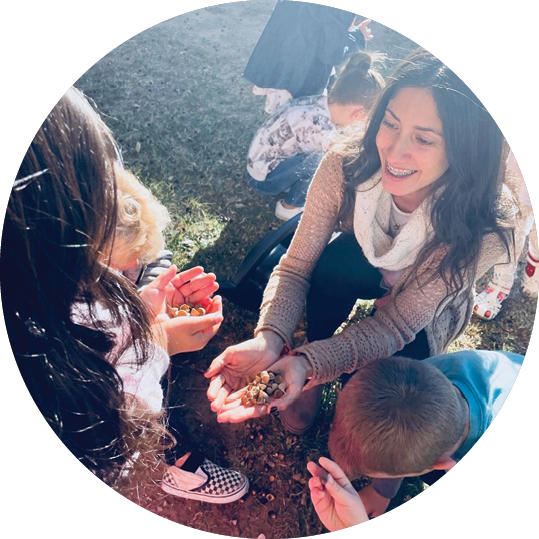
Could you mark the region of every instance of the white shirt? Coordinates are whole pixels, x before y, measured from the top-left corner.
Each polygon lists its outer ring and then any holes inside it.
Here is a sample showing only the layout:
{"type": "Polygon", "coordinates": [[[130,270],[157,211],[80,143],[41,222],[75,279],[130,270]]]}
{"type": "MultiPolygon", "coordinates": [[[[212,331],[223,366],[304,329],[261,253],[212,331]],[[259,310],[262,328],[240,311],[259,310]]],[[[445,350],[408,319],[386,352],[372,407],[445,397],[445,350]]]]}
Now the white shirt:
{"type": "MultiPolygon", "coordinates": [[[[124,385],[124,392],[134,395],[146,402],[152,412],[158,413],[162,410],[163,398],[163,390],[161,384],[161,380],[167,371],[170,361],[168,353],[160,346],[151,341],[148,346],[148,361],[140,367],[137,365],[138,351],[132,346],[127,347],[120,357],[115,367],[124,385]]],[[[119,327],[112,325],[111,316],[110,311],[98,303],[96,307],[96,314],[100,321],[111,324],[107,329],[115,335],[116,343],[109,357],[114,357],[116,352],[124,347],[129,336],[127,327],[123,326],[119,327]]],[[[90,325],[88,309],[86,304],[79,303],[73,306],[72,313],[73,322],[83,325],[90,325]]]]}

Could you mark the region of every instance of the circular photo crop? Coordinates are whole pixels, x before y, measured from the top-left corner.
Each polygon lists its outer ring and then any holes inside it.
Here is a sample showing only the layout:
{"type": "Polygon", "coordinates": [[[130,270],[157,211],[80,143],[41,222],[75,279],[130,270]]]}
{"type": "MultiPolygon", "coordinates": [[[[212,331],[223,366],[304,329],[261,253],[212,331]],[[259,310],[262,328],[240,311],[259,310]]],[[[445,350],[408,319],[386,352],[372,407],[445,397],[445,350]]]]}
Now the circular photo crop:
{"type": "Polygon", "coordinates": [[[346,529],[381,516],[423,492],[449,472],[473,448],[503,405],[519,373],[531,336],[539,288],[539,243],[530,199],[520,168],[501,130],[481,100],[447,64],[400,33],[362,15],[334,7],[287,0],[258,0],[215,5],[166,20],[122,43],[84,73],[50,111],[27,149],[11,189],[3,228],[0,263],[2,306],[10,345],[25,384],[48,425],[85,468],[126,498],[171,522],[230,537],[298,538],[346,529]]]}

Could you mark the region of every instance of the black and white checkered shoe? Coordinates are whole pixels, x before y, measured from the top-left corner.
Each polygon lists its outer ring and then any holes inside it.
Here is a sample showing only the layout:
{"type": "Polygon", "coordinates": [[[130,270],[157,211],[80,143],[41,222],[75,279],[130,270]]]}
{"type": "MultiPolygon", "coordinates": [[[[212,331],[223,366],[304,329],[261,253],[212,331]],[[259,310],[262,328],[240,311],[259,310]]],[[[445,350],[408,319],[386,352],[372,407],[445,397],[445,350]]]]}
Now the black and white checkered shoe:
{"type": "Polygon", "coordinates": [[[223,468],[206,459],[202,454],[193,452],[181,467],[171,466],[167,469],[161,484],[161,489],[170,494],[183,498],[218,504],[224,504],[233,502],[239,499],[247,493],[249,488],[249,482],[247,477],[236,471],[223,468]]]}

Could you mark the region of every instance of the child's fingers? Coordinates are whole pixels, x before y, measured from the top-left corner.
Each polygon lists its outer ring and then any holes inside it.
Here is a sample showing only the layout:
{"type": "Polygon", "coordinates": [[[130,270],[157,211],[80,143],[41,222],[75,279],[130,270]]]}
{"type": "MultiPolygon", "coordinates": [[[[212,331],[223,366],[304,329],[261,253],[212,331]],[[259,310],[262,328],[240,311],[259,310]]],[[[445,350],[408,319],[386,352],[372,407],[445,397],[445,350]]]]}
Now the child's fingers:
{"type": "Polygon", "coordinates": [[[207,309],[206,314],[215,314],[217,313],[222,315],[223,311],[223,307],[222,300],[221,296],[216,295],[213,299],[207,309]]]}
{"type": "Polygon", "coordinates": [[[219,284],[216,282],[212,282],[212,283],[186,296],[188,301],[191,305],[201,305],[204,300],[208,298],[216,292],[219,288],[219,284]]]}
{"type": "Polygon", "coordinates": [[[170,282],[177,288],[179,288],[196,277],[204,273],[204,268],[201,266],[196,266],[184,271],[177,273],[175,277],[170,282]]]}
{"type": "Polygon", "coordinates": [[[215,296],[209,300],[209,304],[207,308],[207,313],[215,313],[217,312],[222,313],[223,309],[222,297],[219,295],[215,296]]]}
{"type": "Polygon", "coordinates": [[[188,297],[192,295],[198,291],[210,285],[216,281],[216,277],[214,273],[207,274],[203,272],[188,281],[180,284],[175,280],[171,281],[173,285],[184,297],[188,297]]]}
{"type": "Polygon", "coordinates": [[[320,465],[330,474],[341,487],[347,487],[350,483],[349,479],[337,463],[325,457],[321,457],[319,460],[320,465]]]}
{"type": "MultiPolygon", "coordinates": [[[[185,281],[185,279],[178,279],[178,275],[170,281],[171,290],[169,293],[169,302],[173,305],[178,306],[184,303],[188,303],[192,305],[198,304],[197,297],[189,298],[200,289],[210,285],[215,282],[215,276],[207,274],[203,272],[193,276],[192,280],[185,281]]],[[[198,266],[197,271],[201,270],[198,266]]]]}
{"type": "Polygon", "coordinates": [[[190,328],[193,334],[212,328],[216,325],[220,324],[223,320],[222,314],[218,313],[209,314],[195,317],[180,317],[179,320],[184,319],[189,322],[190,328]]]}
{"type": "Polygon", "coordinates": [[[328,472],[323,468],[313,461],[309,461],[307,464],[307,468],[310,473],[311,473],[313,477],[316,477],[325,479],[327,478],[328,472]]]}
{"type": "Polygon", "coordinates": [[[320,517],[328,512],[332,512],[334,507],[335,502],[333,498],[326,488],[319,482],[319,478],[311,478],[308,483],[311,497],[315,510],[320,517]]]}
{"type": "MultiPolygon", "coordinates": [[[[333,476],[329,474],[324,486],[329,496],[335,499],[341,506],[354,507],[357,509],[358,514],[365,512],[364,506],[360,499],[359,495],[353,488],[350,483],[344,486],[339,484],[333,476]]],[[[368,518],[365,513],[365,520],[369,519],[368,518]]]]}
{"type": "Polygon", "coordinates": [[[176,266],[173,263],[172,266],[168,267],[165,271],[156,277],[152,282],[147,284],[144,288],[144,290],[149,290],[153,289],[158,290],[164,292],[166,288],[175,275],[177,270],[176,266]]]}
{"type": "MultiPolygon", "coordinates": [[[[190,281],[182,285],[179,289],[182,294],[187,297],[193,297],[201,291],[217,283],[215,274],[211,273],[203,273],[190,281]]],[[[190,302],[194,305],[195,303],[194,301],[190,302]]],[[[200,298],[204,297],[201,293],[200,298]]]]}
{"type": "Polygon", "coordinates": [[[312,488],[314,487],[319,489],[323,489],[324,487],[320,477],[316,476],[314,476],[310,478],[308,482],[309,483],[309,487],[312,488]]]}
{"type": "Polygon", "coordinates": [[[324,487],[317,476],[309,479],[308,484],[312,498],[315,503],[323,498],[326,494],[324,487]]]}
{"type": "Polygon", "coordinates": [[[145,287],[147,289],[156,289],[164,291],[167,286],[176,274],[177,268],[175,265],[172,265],[168,268],[145,287]]]}

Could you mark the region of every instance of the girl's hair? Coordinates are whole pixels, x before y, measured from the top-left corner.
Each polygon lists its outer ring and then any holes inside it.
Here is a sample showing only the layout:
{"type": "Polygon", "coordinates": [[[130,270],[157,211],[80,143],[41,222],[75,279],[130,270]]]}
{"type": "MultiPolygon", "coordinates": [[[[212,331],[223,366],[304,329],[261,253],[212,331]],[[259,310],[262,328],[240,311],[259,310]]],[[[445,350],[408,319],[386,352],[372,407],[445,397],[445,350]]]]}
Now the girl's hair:
{"type": "Polygon", "coordinates": [[[454,299],[463,287],[470,291],[474,280],[465,278],[475,275],[483,237],[488,231],[498,234],[509,253],[507,229],[502,228],[499,199],[504,176],[507,147],[502,134],[496,123],[473,92],[446,66],[430,53],[420,48],[410,54],[394,71],[371,113],[364,139],[356,135],[349,138],[346,144],[334,147],[334,151],[344,155],[345,190],[340,215],[340,223],[348,223],[353,213],[356,193],[361,191],[359,186],[379,171],[381,164],[376,142],[376,137],[389,102],[401,88],[427,88],[431,90],[442,122],[446,151],[449,167],[439,180],[432,185],[431,192],[440,194],[431,198],[430,215],[435,235],[420,252],[411,278],[417,278],[418,269],[441,245],[447,248],[439,267],[439,274],[452,292],[449,296],[454,299]]]}
{"type": "Polygon", "coordinates": [[[412,359],[394,357],[373,361],[358,370],[344,387],[338,400],[328,443],[331,456],[351,478],[372,473],[381,473],[393,476],[419,473],[432,467],[437,460],[455,447],[463,435],[467,422],[467,409],[457,396],[457,390],[443,373],[432,365],[412,359]]]}
{"type": "Polygon", "coordinates": [[[135,290],[121,277],[99,262],[111,245],[117,221],[117,204],[114,168],[119,159],[119,152],[112,134],[82,94],[74,88],[66,93],[47,117],[32,142],[21,165],[9,199],[2,237],[0,268],[3,308],[12,349],[24,380],[35,402],[52,428],[77,458],[103,479],[113,480],[124,462],[136,452],[147,455],[140,446],[155,443],[159,428],[155,418],[138,409],[136,416],[127,412],[127,408],[140,407],[135,398],[127,400],[122,391],[122,383],[114,367],[123,351],[130,346],[136,347],[139,366],[147,360],[151,332],[148,316],[135,290]],[[97,315],[97,306],[110,312],[111,323],[123,329],[124,345],[120,346],[106,325],[97,315]],[[72,314],[81,308],[86,313],[83,325],[72,314]]]}
{"type": "Polygon", "coordinates": [[[369,53],[360,51],[351,55],[346,63],[342,66],[337,74],[337,78],[329,91],[328,98],[329,103],[337,103],[343,105],[363,105],[366,110],[370,110],[380,92],[384,88],[385,82],[383,76],[373,67],[377,64],[382,64],[386,56],[380,53],[369,53]]]}
{"type": "Polygon", "coordinates": [[[125,260],[136,253],[141,263],[149,263],[155,260],[159,252],[164,248],[163,231],[170,221],[170,217],[168,211],[152,194],[130,171],[118,166],[116,170],[118,206],[118,219],[112,252],[113,260],[125,260]]]}

